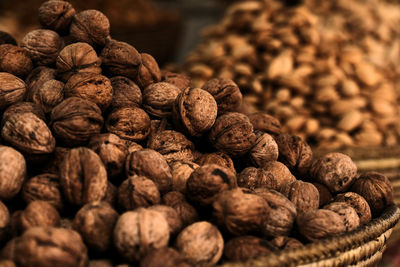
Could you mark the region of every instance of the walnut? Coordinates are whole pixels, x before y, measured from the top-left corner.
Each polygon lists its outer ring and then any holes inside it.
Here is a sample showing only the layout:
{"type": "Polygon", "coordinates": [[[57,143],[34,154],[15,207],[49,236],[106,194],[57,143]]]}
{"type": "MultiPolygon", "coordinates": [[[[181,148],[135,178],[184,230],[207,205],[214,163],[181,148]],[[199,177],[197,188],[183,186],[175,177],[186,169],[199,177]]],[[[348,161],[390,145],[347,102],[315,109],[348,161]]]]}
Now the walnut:
{"type": "Polygon", "coordinates": [[[118,191],[118,200],[119,204],[123,209],[128,210],[133,210],[139,207],[146,207],[161,203],[160,202],[160,193],[155,183],[151,180],[143,176],[134,175],[129,177],[119,186],[118,191]]]}
{"type": "Polygon", "coordinates": [[[85,72],[81,72],[71,76],[65,85],[64,92],[66,98],[74,96],[89,100],[98,105],[102,111],[106,110],[111,103],[113,95],[113,88],[109,79],[102,75],[94,73],[85,72]]]}
{"type": "Polygon", "coordinates": [[[339,215],[342,219],[346,230],[346,232],[356,229],[360,224],[360,220],[355,209],[351,206],[348,204],[344,202],[333,202],[324,206],[323,209],[325,209],[333,211],[339,215]]]}
{"type": "Polygon", "coordinates": [[[142,149],[135,152],[129,154],[126,161],[126,173],[128,176],[135,175],[139,175],[144,176],[154,181],[158,188],[161,193],[169,191],[172,185],[172,177],[171,170],[164,157],[159,153],[151,149],[142,149]]]}
{"type": "Polygon", "coordinates": [[[50,113],[52,109],[64,100],[64,83],[61,82],[56,80],[50,80],[46,82],[40,87],[40,88],[33,93],[32,100],[35,103],[40,106],[45,113],[50,113]]]}
{"type": "Polygon", "coordinates": [[[242,95],[238,86],[235,82],[229,79],[219,78],[215,78],[206,82],[202,87],[202,88],[210,93],[215,99],[217,103],[218,107],[218,113],[219,115],[224,113],[237,111],[242,103],[242,95]]]}
{"type": "Polygon", "coordinates": [[[180,94],[181,90],[172,84],[165,82],[158,82],[148,85],[143,91],[143,108],[150,114],[156,117],[167,117],[171,116],[174,102],[177,97],[180,94]]]}
{"type": "Polygon", "coordinates": [[[247,167],[238,174],[237,179],[238,186],[247,188],[251,189],[260,188],[268,188],[278,190],[277,187],[277,181],[275,180],[275,176],[268,172],[263,169],[259,168],[251,167],[247,167]]]}
{"type": "Polygon", "coordinates": [[[99,156],[93,150],[83,147],[75,148],[68,151],[60,167],[60,182],[63,193],[67,201],[73,205],[81,206],[90,202],[103,200],[106,194],[107,186],[107,174],[104,166],[99,156]]]}
{"type": "Polygon", "coordinates": [[[385,175],[375,172],[368,172],[360,175],[356,180],[351,187],[350,191],[354,192],[362,196],[368,203],[370,207],[373,216],[378,216],[385,208],[387,206],[393,203],[393,188],[388,179],[385,175]]]}
{"type": "Polygon", "coordinates": [[[174,249],[170,247],[162,247],[164,248],[155,249],[149,252],[146,256],[141,259],[140,263],[140,267],[188,267],[190,266],[179,252],[174,249]]]}
{"type": "Polygon", "coordinates": [[[162,214],[156,211],[140,208],[134,211],[129,211],[122,214],[118,219],[114,229],[114,244],[119,254],[128,261],[137,261],[152,249],[162,248],[168,246],[169,236],[169,228],[168,223],[162,214]]]}
{"type": "Polygon", "coordinates": [[[312,151],[309,145],[298,136],[285,134],[282,134],[275,137],[275,140],[278,145],[279,151],[279,155],[278,160],[286,165],[297,178],[300,178],[306,176],[310,167],[312,163],[312,151]]]}
{"type": "Polygon", "coordinates": [[[76,214],[73,223],[73,227],[76,231],[80,233],[84,241],[88,246],[90,248],[96,251],[101,252],[107,251],[110,247],[111,249],[113,230],[115,225],[118,218],[118,214],[108,203],[104,202],[92,202],[83,206],[76,214]]]}
{"type": "Polygon", "coordinates": [[[313,210],[318,209],[319,205],[319,193],[317,189],[314,185],[310,183],[297,180],[297,181],[283,185],[280,191],[283,194],[291,201],[293,202],[296,207],[297,213],[300,214],[309,211],[313,210]]]}
{"type": "Polygon", "coordinates": [[[274,237],[282,235],[289,235],[291,231],[297,215],[296,206],[286,197],[282,194],[274,190],[263,188],[255,189],[255,193],[264,199],[267,203],[269,207],[268,210],[268,216],[266,216],[262,224],[262,232],[264,236],[270,237],[274,237]]]}
{"type": "Polygon", "coordinates": [[[45,122],[46,122],[46,116],[41,107],[38,105],[34,103],[30,102],[19,102],[10,106],[4,111],[1,123],[2,126],[11,117],[12,117],[17,113],[32,113],[38,117],[40,119],[45,122]]]}
{"type": "Polygon", "coordinates": [[[187,181],[187,190],[186,188],[187,195],[191,201],[198,205],[203,206],[207,206],[212,204],[217,197],[218,193],[223,192],[221,191],[232,189],[237,187],[236,175],[228,169],[224,167],[214,164],[208,164],[200,167],[194,170],[190,177],[187,181]]]}
{"type": "Polygon", "coordinates": [[[296,181],[296,179],[285,165],[280,162],[276,161],[272,161],[267,163],[266,163],[263,168],[269,174],[267,175],[271,175],[275,178],[272,179],[275,180],[277,184],[276,187],[279,192],[280,190],[284,184],[289,183],[296,181]]]}
{"type": "Polygon", "coordinates": [[[171,207],[166,205],[153,205],[148,208],[149,210],[153,210],[158,212],[162,214],[168,223],[170,232],[170,235],[174,235],[178,234],[181,230],[183,226],[181,217],[179,215],[174,208],[171,207]]]}
{"type": "Polygon", "coordinates": [[[314,180],[327,186],[330,191],[336,193],[346,191],[350,187],[354,180],[357,174],[357,168],[355,164],[350,157],[344,154],[340,153],[329,153],[313,162],[310,172],[311,175],[314,180]]]}
{"type": "Polygon", "coordinates": [[[345,232],[346,230],[343,220],[338,214],[330,210],[320,209],[312,210],[307,212],[299,214],[296,221],[299,233],[309,241],[314,241],[330,236],[335,236],[345,232]]]}
{"type": "Polygon", "coordinates": [[[333,198],[331,193],[328,188],[324,185],[319,183],[313,182],[312,184],[316,187],[319,193],[320,198],[319,199],[319,207],[321,207],[329,203],[332,199],[333,198]]]}
{"type": "Polygon", "coordinates": [[[261,168],[267,165],[271,161],[276,161],[278,158],[278,146],[273,137],[269,134],[260,132],[256,132],[256,140],[248,155],[250,163],[255,166],[261,168]]]}
{"type": "Polygon", "coordinates": [[[134,47],[127,43],[111,39],[107,39],[105,46],[101,51],[102,65],[104,71],[109,77],[118,76],[123,76],[127,77],[132,80],[135,80],[138,74],[139,68],[142,63],[141,56],[138,51],[134,47]]]}
{"type": "Polygon", "coordinates": [[[199,137],[204,133],[211,129],[217,116],[218,107],[216,102],[212,95],[203,89],[195,88],[187,88],[176,97],[173,107],[173,121],[175,126],[191,136],[199,137]]]}
{"type": "Polygon", "coordinates": [[[200,166],[192,162],[184,160],[185,161],[174,161],[170,163],[171,170],[172,176],[172,190],[178,191],[184,193],[186,192],[186,187],[187,181],[190,177],[194,170],[198,168],[200,166]]]}
{"type": "Polygon", "coordinates": [[[259,196],[252,191],[242,188],[236,188],[236,189],[224,191],[219,194],[213,204],[213,216],[219,226],[225,229],[230,233],[236,235],[242,235],[252,233],[258,233],[262,228],[263,223],[268,213],[269,207],[268,203],[260,196],[259,196]]]}
{"type": "MultiPolygon", "coordinates": [[[[8,209],[6,205],[1,201],[0,202],[0,243],[2,244],[4,240],[8,237],[9,233],[10,221],[10,214],[8,209]]],[[[1,263],[0,265],[1,267],[1,263]]]]}
{"type": "Polygon", "coordinates": [[[114,267],[114,266],[110,260],[104,259],[100,259],[96,260],[90,260],[88,266],[89,267],[114,267]]]}
{"type": "Polygon", "coordinates": [[[39,7],[38,14],[39,21],[42,26],[60,33],[65,33],[68,31],[72,18],[75,14],[75,10],[69,2],[56,0],[46,1],[39,7]]]}
{"type": "Polygon", "coordinates": [[[180,217],[182,221],[182,223],[184,227],[189,225],[195,222],[198,218],[198,214],[195,208],[187,202],[185,197],[182,193],[175,191],[171,191],[164,195],[162,199],[164,204],[173,208],[174,208],[180,217]]]}
{"type": "Polygon", "coordinates": [[[27,90],[26,85],[21,79],[9,73],[4,72],[0,72],[0,110],[2,110],[11,105],[18,102],[22,101],[24,98],[27,90]]]}
{"type": "Polygon", "coordinates": [[[13,239],[14,244],[13,253],[9,257],[14,260],[17,266],[37,266],[50,267],[54,266],[77,267],[82,267],[87,266],[88,260],[87,250],[79,234],[72,230],[62,228],[44,227],[33,227],[24,232],[22,236],[13,239]]]}
{"type": "Polygon", "coordinates": [[[23,48],[10,44],[0,44],[0,72],[10,73],[8,75],[14,75],[22,79],[24,79],[31,71],[33,67],[33,64],[31,59],[23,48]]]}
{"type": "Polygon", "coordinates": [[[170,130],[163,130],[152,133],[147,142],[147,147],[156,151],[163,155],[169,163],[173,161],[182,160],[186,160],[190,161],[194,159],[192,152],[195,147],[193,143],[181,133],[176,131],[170,130]]]}
{"type": "Polygon", "coordinates": [[[4,146],[0,146],[0,199],[3,200],[11,199],[18,194],[21,188],[26,177],[27,172],[25,159],[21,153],[10,147],[4,146]]]}
{"type": "Polygon", "coordinates": [[[298,240],[294,238],[285,236],[278,236],[271,240],[271,243],[278,248],[282,250],[286,249],[299,248],[304,247],[304,245],[298,240]]]}
{"type": "Polygon", "coordinates": [[[236,170],[233,162],[229,155],[223,152],[218,151],[218,152],[203,154],[199,157],[196,159],[196,163],[200,165],[212,164],[216,164],[230,169],[232,172],[236,173],[236,170]]]}
{"type": "Polygon", "coordinates": [[[180,89],[182,91],[189,87],[190,87],[191,82],[190,77],[187,76],[187,75],[180,73],[176,73],[165,71],[163,71],[161,80],[164,82],[167,82],[174,85],[180,89]]]}
{"type": "Polygon", "coordinates": [[[138,75],[137,75],[135,80],[138,85],[142,88],[144,89],[145,88],[151,84],[155,83],[160,82],[161,78],[161,73],[158,65],[156,60],[149,54],[145,53],[141,53],[141,60],[142,64],[140,66],[138,70],[138,75]]]}
{"type": "Polygon", "coordinates": [[[347,192],[345,193],[339,194],[335,196],[334,201],[337,202],[345,202],[351,206],[355,209],[360,219],[360,225],[362,225],[368,223],[371,219],[371,210],[369,205],[367,201],[360,195],[356,193],[352,192],[347,192]]]}
{"type": "Polygon", "coordinates": [[[256,137],[253,131],[253,127],[250,122],[247,116],[243,114],[234,112],[230,112],[222,115],[217,118],[214,125],[211,129],[209,135],[209,139],[211,143],[216,149],[226,153],[231,156],[235,157],[244,155],[255,145],[256,137]]]}
{"type": "Polygon", "coordinates": [[[27,86],[26,101],[32,101],[34,93],[35,94],[42,87],[44,83],[50,80],[54,80],[56,77],[56,70],[45,66],[40,66],[35,68],[29,73],[29,74],[25,80],[25,82],[27,86]]]}
{"type": "Polygon", "coordinates": [[[130,79],[123,76],[115,76],[110,79],[111,84],[114,92],[112,100],[110,106],[110,110],[117,109],[123,107],[135,106],[138,107],[142,104],[142,93],[139,87],[130,79]]]}
{"type": "Polygon", "coordinates": [[[261,238],[253,236],[239,236],[232,239],[225,243],[224,250],[224,255],[227,260],[236,262],[241,261],[246,261],[250,259],[268,255],[273,251],[276,250],[270,242],[261,238]]]}
{"type": "Polygon", "coordinates": [[[175,241],[175,245],[178,250],[189,263],[196,266],[211,266],[217,263],[221,257],[223,252],[224,242],[223,238],[217,227],[206,221],[202,221],[190,225],[185,228],[181,232],[177,237],[175,241]]]}
{"type": "Polygon", "coordinates": [[[265,112],[261,111],[262,112],[253,113],[248,115],[248,117],[250,121],[253,126],[254,130],[258,130],[272,135],[275,136],[280,135],[282,131],[281,129],[281,125],[279,121],[279,120],[274,117],[269,115],[265,112]]]}

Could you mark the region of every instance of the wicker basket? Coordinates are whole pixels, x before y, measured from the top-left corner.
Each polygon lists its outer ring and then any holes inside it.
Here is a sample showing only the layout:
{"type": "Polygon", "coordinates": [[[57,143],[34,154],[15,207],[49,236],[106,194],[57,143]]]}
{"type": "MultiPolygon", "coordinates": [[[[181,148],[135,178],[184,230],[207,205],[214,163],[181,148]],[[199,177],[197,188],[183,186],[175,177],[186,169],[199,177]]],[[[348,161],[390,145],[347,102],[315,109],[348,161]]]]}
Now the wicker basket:
{"type": "Polygon", "coordinates": [[[392,228],[396,225],[400,217],[400,210],[395,204],[386,209],[380,217],[373,220],[366,225],[358,229],[340,236],[323,240],[309,244],[301,248],[272,253],[267,256],[253,259],[243,263],[227,263],[222,265],[223,267],[264,266],[272,267],[277,266],[281,267],[286,266],[322,266],[326,267],[333,266],[375,266],[381,261],[382,255],[386,247],[386,243],[392,232],[392,228]]]}

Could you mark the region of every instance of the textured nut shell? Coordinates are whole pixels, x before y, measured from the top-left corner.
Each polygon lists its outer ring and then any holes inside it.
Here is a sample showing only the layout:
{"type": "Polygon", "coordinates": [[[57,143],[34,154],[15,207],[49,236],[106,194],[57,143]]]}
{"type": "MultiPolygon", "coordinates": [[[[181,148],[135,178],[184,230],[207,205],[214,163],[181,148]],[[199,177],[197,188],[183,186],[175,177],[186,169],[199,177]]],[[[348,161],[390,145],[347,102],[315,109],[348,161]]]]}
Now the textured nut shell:
{"type": "Polygon", "coordinates": [[[332,199],[332,195],[328,188],[324,185],[319,183],[313,182],[312,184],[316,187],[319,192],[320,198],[319,206],[321,207],[329,203],[332,199]]]}
{"type": "Polygon", "coordinates": [[[194,159],[193,153],[192,152],[195,147],[193,143],[181,133],[176,131],[170,130],[166,130],[160,131],[154,133],[153,132],[147,142],[147,147],[156,151],[163,155],[169,163],[170,162],[180,160],[186,160],[190,161],[194,159]]]}
{"type": "Polygon", "coordinates": [[[43,29],[38,29],[31,31],[25,35],[20,44],[25,50],[32,60],[35,65],[49,65],[54,64],[59,53],[63,47],[63,42],[59,35],[55,32],[51,30],[43,29]]]}
{"type": "Polygon", "coordinates": [[[279,192],[281,188],[284,184],[289,183],[296,181],[296,179],[292,174],[288,168],[283,163],[276,161],[272,161],[267,163],[266,164],[263,168],[269,173],[269,175],[274,175],[274,179],[277,183],[277,189],[279,192]]]}
{"type": "Polygon", "coordinates": [[[181,92],[179,88],[169,83],[165,82],[158,82],[148,85],[143,91],[143,108],[150,114],[157,117],[167,117],[171,115],[174,103],[176,99],[181,92]]]}
{"type": "Polygon", "coordinates": [[[368,173],[361,174],[358,178],[353,184],[350,190],[362,196],[368,203],[371,209],[372,215],[375,216],[379,215],[384,209],[387,206],[393,203],[393,188],[389,181],[387,177],[383,175],[376,172],[366,172],[368,173]]]}
{"type": "Polygon", "coordinates": [[[199,136],[210,129],[213,125],[217,116],[218,109],[216,101],[211,94],[206,91],[199,88],[187,88],[178,95],[173,106],[173,110],[174,124],[192,136],[199,136]]]}
{"type": "Polygon", "coordinates": [[[59,32],[63,33],[67,31],[70,25],[72,18],[75,14],[75,10],[69,2],[63,1],[54,0],[50,1],[46,1],[39,7],[38,12],[38,18],[41,25],[46,28],[59,32]]]}
{"type": "Polygon", "coordinates": [[[114,243],[117,250],[121,256],[130,261],[137,261],[153,248],[160,248],[168,245],[169,237],[169,226],[163,215],[156,211],[141,208],[134,211],[125,212],[118,219],[114,229],[114,243]]]}
{"type": "Polygon", "coordinates": [[[348,232],[351,231],[357,228],[360,224],[360,220],[355,209],[351,206],[348,204],[344,202],[333,202],[326,205],[322,208],[325,209],[333,211],[339,215],[342,219],[347,233],[348,232]]]}
{"type": "Polygon", "coordinates": [[[186,185],[187,181],[190,177],[194,170],[200,166],[190,161],[175,161],[171,163],[170,162],[172,177],[172,190],[178,191],[184,193],[186,192],[186,185]]]}
{"type": "Polygon", "coordinates": [[[344,154],[340,153],[328,153],[322,157],[317,160],[313,162],[310,172],[313,178],[316,181],[323,184],[327,186],[331,192],[339,192],[347,190],[349,188],[357,174],[357,167],[350,157],[344,154]]]}
{"type": "Polygon", "coordinates": [[[26,231],[22,236],[15,239],[15,258],[14,260],[18,266],[37,266],[50,267],[54,266],[77,267],[82,267],[87,266],[88,260],[87,250],[79,234],[72,230],[62,228],[44,227],[35,227],[26,231]]]}
{"type": "Polygon", "coordinates": [[[248,189],[237,188],[236,189],[224,191],[219,194],[213,204],[213,215],[218,225],[225,229],[230,233],[236,235],[243,235],[251,233],[258,233],[262,229],[262,225],[269,210],[269,205],[264,199],[248,189]]]}
{"type": "Polygon", "coordinates": [[[360,224],[362,225],[368,223],[371,219],[372,216],[370,207],[367,201],[360,195],[356,193],[352,192],[347,192],[345,193],[336,195],[334,199],[335,202],[345,202],[351,206],[355,209],[360,219],[360,224]]]}
{"type": "Polygon", "coordinates": [[[104,46],[106,39],[110,33],[110,24],[108,19],[102,12],[93,9],[89,9],[80,12],[74,15],[70,27],[70,36],[76,41],[81,42],[85,42],[91,45],[98,46],[104,46]]]}
{"type": "Polygon", "coordinates": [[[342,218],[336,213],[332,211],[323,209],[316,209],[299,215],[296,220],[298,229],[300,234],[310,241],[314,241],[330,236],[334,236],[345,232],[345,227],[342,218]]]}
{"type": "Polygon", "coordinates": [[[282,133],[280,121],[274,117],[269,115],[265,112],[256,112],[258,113],[253,113],[248,115],[248,117],[255,130],[258,130],[273,135],[278,135],[282,133]]]}
{"type": "Polygon", "coordinates": [[[101,111],[97,105],[87,100],[75,97],[71,97],[61,102],[61,103],[52,109],[51,116],[51,120],[50,125],[57,140],[61,140],[66,145],[72,146],[76,145],[85,144],[89,139],[93,135],[100,133],[103,123],[103,118],[101,115],[101,111]]]}
{"type": "Polygon", "coordinates": [[[26,177],[27,172],[25,159],[21,153],[10,147],[4,146],[0,146],[0,199],[9,199],[15,196],[20,190],[26,177]]]}
{"type": "Polygon", "coordinates": [[[140,267],[150,267],[148,266],[155,267],[189,267],[190,265],[185,261],[183,257],[179,252],[174,249],[170,247],[164,247],[162,248],[156,249],[149,252],[145,257],[141,259],[140,263],[140,267]]]}
{"type": "Polygon", "coordinates": [[[297,213],[300,214],[309,211],[313,210],[318,209],[319,205],[319,192],[314,185],[310,183],[297,180],[297,181],[283,185],[280,192],[288,198],[296,207],[297,213]]]}
{"type": "Polygon", "coordinates": [[[4,242],[2,241],[8,236],[9,232],[10,218],[10,214],[6,205],[1,201],[0,202],[0,242],[4,242]]]}
{"type": "Polygon", "coordinates": [[[10,44],[2,44],[0,47],[0,72],[6,72],[24,79],[28,74],[29,74],[33,67],[32,61],[23,48],[10,44]]]}
{"type": "Polygon", "coordinates": [[[211,205],[218,196],[219,193],[225,190],[233,189],[237,187],[237,183],[236,176],[230,169],[214,164],[208,164],[200,167],[193,171],[190,177],[187,181],[187,186],[186,190],[187,194],[191,201],[201,206],[211,205]]]}
{"type": "Polygon", "coordinates": [[[19,102],[23,100],[26,92],[27,91],[26,84],[22,80],[15,76],[9,73],[4,72],[0,72],[0,109],[4,109],[12,104],[19,102]]]}
{"type": "Polygon", "coordinates": [[[158,65],[156,60],[149,54],[145,53],[141,53],[141,59],[142,63],[139,68],[138,74],[136,78],[136,82],[141,88],[145,88],[150,85],[150,84],[159,82],[161,79],[161,72],[158,65]]]}
{"type": "Polygon", "coordinates": [[[50,80],[46,82],[36,91],[35,91],[32,97],[32,101],[37,104],[42,108],[45,113],[49,113],[54,107],[63,101],[64,97],[64,83],[61,82],[56,80],[50,80]]]}
{"type": "Polygon", "coordinates": [[[134,175],[134,176],[129,177],[119,186],[118,191],[118,202],[121,207],[126,210],[133,210],[139,207],[147,207],[161,203],[160,202],[160,194],[158,189],[155,183],[151,180],[143,176],[134,175]]]}
{"type": "Polygon", "coordinates": [[[63,48],[60,52],[56,60],[57,73],[60,77],[61,81],[67,82],[70,77],[74,74],[80,72],[87,72],[99,74],[102,72],[100,67],[101,61],[96,52],[90,45],[86,43],[78,42],[69,45],[63,48]]]}
{"type": "Polygon", "coordinates": [[[38,200],[30,203],[25,208],[21,213],[19,217],[19,221],[22,231],[25,231],[33,227],[49,227],[53,226],[56,227],[60,226],[60,217],[55,207],[49,203],[45,201],[38,200]]]}
{"type": "Polygon", "coordinates": [[[277,182],[274,175],[273,175],[269,172],[265,171],[264,169],[252,167],[247,167],[238,174],[237,179],[238,186],[243,187],[250,189],[261,188],[268,188],[278,190],[277,187],[277,182]]]}
{"type": "Polygon", "coordinates": [[[179,215],[175,209],[169,206],[163,205],[153,205],[148,208],[149,210],[153,210],[158,212],[162,214],[168,223],[170,232],[171,236],[172,235],[178,234],[181,230],[183,226],[181,217],[179,215]]]}
{"type": "Polygon", "coordinates": [[[132,141],[140,141],[145,139],[149,135],[151,130],[150,125],[150,119],[147,113],[143,110],[137,107],[123,107],[113,111],[113,112],[108,115],[106,122],[106,129],[110,132],[115,134],[124,139],[132,141]]]}
{"type": "Polygon", "coordinates": [[[198,220],[198,214],[196,209],[186,201],[185,196],[181,193],[176,191],[173,191],[169,192],[163,196],[163,204],[173,207],[180,217],[184,226],[190,225],[191,224],[198,220]]]}
{"type": "Polygon", "coordinates": [[[22,192],[22,198],[28,203],[38,200],[45,201],[49,203],[55,207],[59,210],[61,210],[63,206],[63,202],[60,190],[61,190],[59,180],[59,176],[56,174],[44,173],[31,178],[23,185],[22,192]]]}
{"type": "Polygon", "coordinates": [[[182,91],[190,86],[191,82],[190,77],[184,74],[180,73],[176,73],[163,71],[162,74],[162,81],[170,83],[174,85],[180,89],[182,91]]]}
{"type": "Polygon", "coordinates": [[[231,158],[226,153],[218,151],[218,152],[203,154],[201,156],[196,159],[196,163],[200,164],[198,165],[215,164],[220,165],[220,166],[228,168],[233,172],[236,173],[236,168],[235,170],[234,164],[231,158]]]}
{"type": "Polygon", "coordinates": [[[10,117],[5,122],[1,131],[1,135],[4,140],[20,150],[26,153],[31,154],[47,154],[53,152],[55,145],[55,139],[44,121],[43,121],[33,113],[17,113],[10,117]]]}
{"type": "Polygon", "coordinates": [[[250,161],[254,166],[262,168],[270,161],[276,161],[278,158],[278,146],[273,137],[266,133],[259,132],[256,134],[257,138],[253,147],[250,151],[248,156],[250,159],[250,161]]]}
{"type": "Polygon", "coordinates": [[[256,140],[256,137],[253,131],[253,127],[249,120],[247,116],[243,114],[234,112],[230,112],[218,117],[215,122],[209,134],[209,139],[215,148],[230,155],[234,157],[243,155],[247,153],[253,146],[256,140]]]}
{"type": "Polygon", "coordinates": [[[132,46],[128,43],[114,40],[107,40],[105,46],[102,51],[100,55],[102,59],[102,66],[104,70],[110,77],[119,75],[127,77],[130,79],[135,80],[140,66],[142,62],[141,57],[138,51],[132,46]]]}
{"type": "Polygon", "coordinates": [[[75,148],[68,151],[60,167],[60,183],[65,197],[67,201],[74,205],[82,206],[84,204],[94,201],[99,201],[103,200],[106,194],[107,186],[107,175],[106,170],[99,156],[93,151],[84,147],[75,148]]]}
{"type": "Polygon", "coordinates": [[[206,221],[202,221],[193,224],[183,229],[176,239],[175,245],[184,257],[188,260],[190,264],[198,266],[211,266],[217,263],[221,257],[223,252],[224,242],[221,234],[215,226],[206,221]]]}
{"type": "Polygon", "coordinates": [[[130,79],[123,76],[115,76],[110,79],[111,83],[114,90],[113,98],[110,105],[110,110],[128,106],[135,106],[139,107],[142,103],[142,93],[139,87],[132,81],[130,79]]]}
{"type": "Polygon", "coordinates": [[[112,100],[113,94],[113,88],[109,79],[103,75],[92,73],[77,73],[69,78],[68,82],[65,85],[64,93],[66,98],[74,96],[89,100],[98,105],[100,109],[105,110],[110,104],[112,100]]]}
{"type": "Polygon", "coordinates": [[[46,117],[41,107],[38,105],[34,103],[30,102],[19,102],[10,106],[4,111],[2,119],[2,124],[3,126],[5,121],[6,121],[15,114],[18,113],[32,113],[34,114],[41,119],[41,120],[46,121],[46,117]]]}
{"type": "Polygon", "coordinates": [[[126,161],[126,173],[128,176],[135,175],[133,174],[144,176],[154,181],[158,188],[161,193],[169,191],[172,185],[172,177],[171,170],[164,157],[159,153],[151,149],[142,149],[135,152],[129,154],[126,161]]]}
{"type": "Polygon", "coordinates": [[[287,249],[296,248],[300,248],[305,246],[299,241],[297,239],[285,236],[277,236],[279,237],[275,237],[272,241],[271,239],[271,243],[277,247],[282,250],[287,249]]]}
{"type": "Polygon", "coordinates": [[[93,202],[83,206],[76,214],[73,222],[73,226],[76,231],[80,233],[84,241],[88,246],[96,251],[102,252],[107,250],[111,247],[112,243],[113,231],[115,225],[118,218],[118,214],[108,203],[104,202],[93,202]]]}
{"type": "Polygon", "coordinates": [[[265,236],[271,237],[271,236],[275,237],[281,235],[289,235],[292,229],[295,220],[297,215],[296,206],[286,197],[282,194],[274,190],[267,189],[263,188],[255,189],[255,193],[261,197],[267,202],[269,207],[267,215],[262,225],[262,231],[265,236]]]}
{"type": "Polygon", "coordinates": [[[25,80],[25,82],[27,86],[26,101],[32,101],[33,95],[42,87],[44,83],[50,80],[54,80],[56,75],[56,70],[54,69],[43,66],[39,66],[39,67],[34,68],[30,73],[25,80]]]}
{"type": "Polygon", "coordinates": [[[273,246],[266,240],[253,236],[240,236],[231,239],[225,243],[224,248],[224,256],[230,261],[245,261],[250,259],[268,255],[274,250],[273,246]]]}

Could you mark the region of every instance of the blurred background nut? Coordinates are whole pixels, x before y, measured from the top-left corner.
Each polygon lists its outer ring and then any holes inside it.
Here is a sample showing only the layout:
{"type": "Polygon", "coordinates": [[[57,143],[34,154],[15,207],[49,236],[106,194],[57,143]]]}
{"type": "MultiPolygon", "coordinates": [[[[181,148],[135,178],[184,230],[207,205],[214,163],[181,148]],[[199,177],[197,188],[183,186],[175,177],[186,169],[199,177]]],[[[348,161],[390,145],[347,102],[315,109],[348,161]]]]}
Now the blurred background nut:
{"type": "Polygon", "coordinates": [[[69,2],[63,1],[53,0],[55,1],[46,1],[39,7],[38,12],[38,16],[40,24],[44,27],[55,31],[59,33],[66,33],[70,25],[72,18],[75,14],[75,10],[69,2]]]}
{"type": "Polygon", "coordinates": [[[0,199],[3,200],[11,199],[12,198],[19,193],[24,182],[25,181],[27,172],[25,159],[22,154],[11,147],[4,146],[0,146],[0,199]]]}
{"type": "Polygon", "coordinates": [[[23,79],[29,74],[33,67],[32,61],[28,54],[23,48],[10,44],[2,44],[0,47],[0,71],[7,72],[16,76],[23,79]]]}
{"type": "Polygon", "coordinates": [[[176,210],[182,221],[184,227],[189,225],[197,221],[199,216],[197,211],[193,206],[188,203],[185,197],[181,192],[175,191],[171,191],[167,193],[162,197],[162,201],[165,205],[170,206],[176,210]]]}
{"type": "Polygon", "coordinates": [[[257,258],[261,256],[265,256],[271,253],[275,248],[268,241],[255,236],[240,236],[231,239],[225,243],[224,250],[224,257],[230,261],[245,261],[253,258],[257,258]]]}

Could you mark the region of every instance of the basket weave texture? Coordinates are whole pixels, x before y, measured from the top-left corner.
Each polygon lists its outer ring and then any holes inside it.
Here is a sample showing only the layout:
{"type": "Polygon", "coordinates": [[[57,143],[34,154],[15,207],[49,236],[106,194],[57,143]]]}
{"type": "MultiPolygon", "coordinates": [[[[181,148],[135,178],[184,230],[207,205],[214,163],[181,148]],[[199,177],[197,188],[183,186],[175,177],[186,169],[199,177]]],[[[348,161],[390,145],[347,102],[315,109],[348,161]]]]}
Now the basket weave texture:
{"type": "Polygon", "coordinates": [[[380,217],[373,220],[369,223],[353,231],[337,237],[328,238],[320,241],[309,244],[301,248],[285,250],[284,251],[272,253],[266,256],[255,259],[242,263],[226,263],[220,266],[226,267],[263,266],[273,267],[294,266],[322,266],[326,267],[335,266],[374,266],[381,261],[382,255],[386,247],[386,243],[392,232],[392,229],[396,224],[400,218],[400,210],[396,205],[392,205],[385,210],[380,217]]]}

